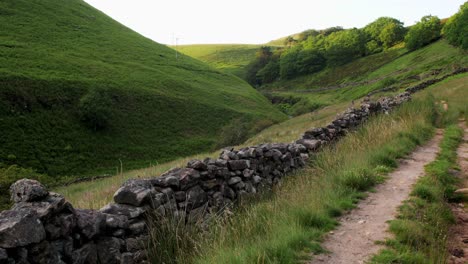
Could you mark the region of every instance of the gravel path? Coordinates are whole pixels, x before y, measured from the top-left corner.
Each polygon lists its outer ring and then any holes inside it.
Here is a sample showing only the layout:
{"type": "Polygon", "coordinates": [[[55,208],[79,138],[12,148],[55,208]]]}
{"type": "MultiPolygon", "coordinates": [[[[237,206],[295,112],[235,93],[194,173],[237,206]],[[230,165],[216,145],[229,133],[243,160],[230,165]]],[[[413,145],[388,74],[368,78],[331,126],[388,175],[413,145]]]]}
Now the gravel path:
{"type": "Polygon", "coordinates": [[[419,177],[424,174],[424,166],[434,160],[439,150],[439,144],[442,138],[442,131],[439,130],[434,138],[423,146],[419,147],[408,157],[400,162],[400,166],[390,174],[387,180],[383,184],[376,186],[376,193],[370,193],[369,196],[358,204],[357,208],[340,218],[340,226],[328,235],[323,245],[330,253],[313,256],[309,264],[320,264],[324,263],[337,264],[348,264],[363,263],[383,247],[374,243],[377,241],[382,241],[391,235],[387,232],[388,226],[387,221],[394,218],[401,203],[408,198],[413,185],[419,177]]]}

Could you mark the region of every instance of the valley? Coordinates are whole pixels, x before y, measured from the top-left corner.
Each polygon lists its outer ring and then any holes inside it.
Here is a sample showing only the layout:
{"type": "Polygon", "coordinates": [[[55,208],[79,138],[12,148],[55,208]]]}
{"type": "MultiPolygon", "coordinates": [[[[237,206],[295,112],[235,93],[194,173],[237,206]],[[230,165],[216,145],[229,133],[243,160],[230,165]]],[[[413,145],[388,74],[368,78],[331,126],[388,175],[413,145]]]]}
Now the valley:
{"type": "Polygon", "coordinates": [[[360,28],[331,27],[324,29],[311,29],[262,44],[220,44],[164,45],[145,37],[81,0],[71,0],[64,4],[56,0],[7,0],[0,3],[0,199],[0,263],[332,263],[462,263],[468,250],[463,231],[465,223],[463,207],[467,204],[463,151],[468,115],[468,56],[467,45],[468,3],[449,18],[425,16],[409,27],[395,18],[381,17],[360,28]]]}

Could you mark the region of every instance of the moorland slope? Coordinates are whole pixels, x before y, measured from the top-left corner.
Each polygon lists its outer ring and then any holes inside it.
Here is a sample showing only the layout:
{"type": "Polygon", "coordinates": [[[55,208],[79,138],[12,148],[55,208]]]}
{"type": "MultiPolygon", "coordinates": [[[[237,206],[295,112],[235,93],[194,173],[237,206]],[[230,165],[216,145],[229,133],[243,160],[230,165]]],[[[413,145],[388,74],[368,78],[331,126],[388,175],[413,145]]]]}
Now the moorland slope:
{"type": "Polygon", "coordinates": [[[52,176],[100,173],[115,169],[122,162],[126,169],[140,167],[203,151],[225,144],[224,140],[232,127],[241,126],[248,129],[236,133],[244,134],[238,140],[270,124],[283,120],[285,116],[273,107],[268,100],[245,82],[235,76],[223,73],[210,66],[188,56],[181,55],[176,59],[174,50],[144,37],[120,24],[81,0],[60,1],[54,0],[6,0],[0,2],[0,121],[0,164],[5,168],[14,165],[33,169],[52,176]]]}

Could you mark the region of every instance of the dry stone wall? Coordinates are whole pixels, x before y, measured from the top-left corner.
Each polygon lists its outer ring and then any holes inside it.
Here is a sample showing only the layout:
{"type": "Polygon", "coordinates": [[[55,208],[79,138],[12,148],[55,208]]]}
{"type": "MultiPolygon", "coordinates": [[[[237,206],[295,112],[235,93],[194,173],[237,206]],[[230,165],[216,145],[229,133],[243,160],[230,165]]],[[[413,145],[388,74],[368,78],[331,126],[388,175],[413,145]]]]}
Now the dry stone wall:
{"type": "Polygon", "coordinates": [[[192,160],[183,168],[175,168],[158,177],[128,180],[115,193],[114,202],[99,210],[90,210],[76,209],[59,194],[50,192],[38,181],[23,179],[10,186],[11,198],[15,203],[11,210],[0,212],[0,264],[35,263],[145,263],[147,257],[145,246],[148,239],[147,216],[152,215],[172,218],[189,223],[201,222],[207,216],[230,207],[243,198],[269,189],[280,181],[288,173],[305,165],[307,159],[322,147],[335,141],[367,120],[372,114],[387,113],[396,106],[411,99],[411,93],[422,89],[433,83],[426,83],[407,89],[404,93],[391,97],[385,97],[375,102],[365,99],[359,107],[346,110],[327,126],[306,131],[300,139],[293,143],[264,144],[238,149],[224,149],[217,159],[192,160]]]}

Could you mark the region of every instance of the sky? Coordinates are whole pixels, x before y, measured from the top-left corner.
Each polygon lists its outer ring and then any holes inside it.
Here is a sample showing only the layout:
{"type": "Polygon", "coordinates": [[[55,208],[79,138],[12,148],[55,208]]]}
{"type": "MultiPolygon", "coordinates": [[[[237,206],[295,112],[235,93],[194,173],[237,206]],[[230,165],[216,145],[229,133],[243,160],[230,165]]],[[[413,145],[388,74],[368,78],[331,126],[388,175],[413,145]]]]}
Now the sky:
{"type": "Polygon", "coordinates": [[[345,28],[362,27],[381,16],[390,16],[398,19],[408,26],[413,24],[423,16],[431,14],[443,18],[449,17],[458,11],[459,6],[463,4],[465,0],[325,0],[318,1],[314,0],[169,0],[84,0],[90,4],[133,30],[157,42],[170,45],[179,44],[245,43],[252,44],[260,44],[309,29],[322,29],[334,26],[341,26],[345,28]]]}

